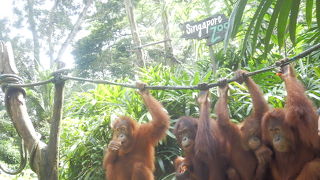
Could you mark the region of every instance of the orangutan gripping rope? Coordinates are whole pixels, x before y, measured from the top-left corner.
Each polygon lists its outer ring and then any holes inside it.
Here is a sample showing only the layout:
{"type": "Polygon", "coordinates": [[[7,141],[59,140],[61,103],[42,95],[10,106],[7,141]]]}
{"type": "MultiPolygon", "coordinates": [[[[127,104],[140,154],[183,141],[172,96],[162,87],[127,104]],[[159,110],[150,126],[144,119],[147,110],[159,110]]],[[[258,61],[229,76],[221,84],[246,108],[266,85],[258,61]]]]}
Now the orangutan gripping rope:
{"type": "Polygon", "coordinates": [[[139,124],[134,120],[126,116],[122,116],[117,119],[113,125],[113,137],[108,146],[106,154],[103,161],[103,166],[106,171],[106,179],[111,180],[154,180],[153,172],[155,168],[154,165],[154,146],[164,137],[169,126],[169,117],[167,112],[159,102],[155,99],[152,96],[145,88],[145,84],[138,83],[139,91],[142,98],[152,117],[152,121],[145,124],[139,124]]]}

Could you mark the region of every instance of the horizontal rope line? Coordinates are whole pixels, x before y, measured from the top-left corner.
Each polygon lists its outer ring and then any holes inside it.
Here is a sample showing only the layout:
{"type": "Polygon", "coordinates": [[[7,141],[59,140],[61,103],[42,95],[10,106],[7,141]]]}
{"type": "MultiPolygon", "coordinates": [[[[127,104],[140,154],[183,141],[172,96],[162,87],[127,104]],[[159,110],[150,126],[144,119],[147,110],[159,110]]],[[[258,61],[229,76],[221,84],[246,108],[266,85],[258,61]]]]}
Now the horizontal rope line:
{"type": "MultiPolygon", "coordinates": [[[[237,80],[238,79],[234,77],[226,80],[222,80],[215,83],[208,84],[205,86],[201,86],[201,84],[200,84],[193,86],[148,86],[144,87],[147,89],[158,90],[200,90],[206,88],[212,88],[218,86],[222,83],[226,82],[229,83],[237,80]]],[[[253,72],[249,72],[245,75],[248,76],[252,76],[260,73],[265,72],[270,70],[281,66],[286,65],[294,61],[304,57],[319,49],[320,49],[320,43],[306,50],[291,58],[286,58],[282,61],[268,67],[253,72]]],[[[69,76],[61,75],[60,78],[67,80],[81,81],[94,83],[99,84],[107,84],[120,86],[130,88],[137,89],[139,88],[135,85],[123,83],[119,83],[103,80],[95,80],[69,76]]],[[[30,87],[42,85],[54,82],[55,78],[53,78],[48,80],[40,82],[27,84],[9,84],[6,86],[11,87],[30,87]]],[[[2,77],[6,75],[0,75],[0,80],[1,78],[2,77]]],[[[318,51],[314,54],[319,53],[318,51]]]]}

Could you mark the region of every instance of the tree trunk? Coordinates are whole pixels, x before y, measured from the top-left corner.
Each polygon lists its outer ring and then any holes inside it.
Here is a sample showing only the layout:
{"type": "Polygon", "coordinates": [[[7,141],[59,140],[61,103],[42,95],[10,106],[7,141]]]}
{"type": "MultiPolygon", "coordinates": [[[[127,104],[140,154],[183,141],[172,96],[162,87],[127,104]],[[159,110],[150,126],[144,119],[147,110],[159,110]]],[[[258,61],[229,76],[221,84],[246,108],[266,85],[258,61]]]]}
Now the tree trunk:
{"type": "Polygon", "coordinates": [[[54,4],[51,9],[49,15],[49,21],[47,30],[48,38],[49,55],[50,59],[50,69],[54,69],[54,46],[52,42],[52,37],[54,29],[54,21],[53,19],[57,8],[59,3],[60,3],[60,0],[55,0],[54,4]]]}
{"type": "Polygon", "coordinates": [[[59,175],[58,167],[59,163],[59,154],[60,134],[60,129],[62,116],[62,112],[64,96],[64,82],[58,82],[60,83],[55,83],[55,92],[54,101],[53,114],[51,126],[50,131],[49,141],[46,159],[46,174],[47,174],[49,178],[47,179],[51,180],[55,180],[58,179],[59,175]]]}
{"type": "MultiPolygon", "coordinates": [[[[64,81],[57,81],[55,84],[55,94],[54,111],[53,115],[51,128],[50,132],[49,147],[44,142],[40,141],[38,134],[35,130],[31,120],[27,112],[27,109],[25,101],[25,92],[22,88],[14,86],[10,86],[5,88],[5,101],[9,116],[10,116],[16,130],[23,140],[28,151],[30,159],[30,165],[33,171],[38,175],[38,179],[43,180],[58,180],[58,164],[59,160],[58,155],[59,139],[59,132],[62,116],[63,91],[64,85],[64,81]]],[[[12,52],[1,41],[0,48],[0,74],[7,74],[16,75],[17,72],[12,52]]],[[[9,79],[4,79],[3,82],[10,80],[10,82],[16,80],[16,84],[20,81],[13,78],[9,79]]]]}
{"type": "Polygon", "coordinates": [[[212,45],[211,46],[210,44],[209,49],[210,58],[212,62],[212,70],[214,75],[215,75],[217,68],[216,59],[214,53],[214,51],[212,45]]]}
{"type": "Polygon", "coordinates": [[[36,24],[34,18],[34,12],[33,10],[34,0],[29,0],[27,1],[28,17],[28,21],[30,25],[30,29],[32,33],[33,39],[34,58],[34,66],[36,71],[40,70],[39,69],[40,61],[40,48],[39,39],[36,28],[36,24]]]}
{"type": "Polygon", "coordinates": [[[158,2],[162,4],[162,10],[161,15],[162,13],[161,19],[162,17],[162,23],[164,31],[164,40],[170,40],[164,42],[165,50],[166,59],[169,59],[169,64],[173,65],[178,62],[177,61],[174,56],[173,54],[173,50],[170,38],[170,33],[168,17],[167,12],[167,8],[165,2],[165,0],[160,0],[163,2],[158,2]]]}
{"type": "Polygon", "coordinates": [[[58,64],[58,68],[62,68],[64,67],[64,63],[61,60],[61,58],[68,46],[74,38],[77,33],[79,30],[79,28],[89,8],[93,1],[94,0],[88,0],[87,3],[82,11],[78,17],[77,21],[76,22],[73,27],[73,28],[64,42],[61,47],[58,53],[56,60],[55,60],[58,64]]]}
{"type": "MultiPolygon", "coordinates": [[[[59,78],[59,73],[54,74],[56,78],[55,85],[55,94],[53,114],[48,145],[41,141],[40,140],[38,134],[35,130],[31,120],[27,112],[27,108],[25,102],[25,93],[24,89],[14,86],[5,87],[5,100],[8,113],[18,133],[23,140],[30,158],[30,168],[38,175],[38,179],[43,180],[58,180],[59,176],[58,168],[59,164],[59,153],[60,131],[62,113],[64,81],[59,78]]],[[[18,74],[13,56],[12,49],[7,47],[2,41],[0,44],[0,74],[10,74],[9,79],[4,79],[4,83],[13,83],[18,84],[20,81],[13,76],[18,74]]],[[[83,10],[79,16],[73,28],[62,45],[55,60],[58,63],[57,68],[63,68],[64,64],[60,60],[68,46],[74,38],[93,0],[88,0],[83,10]]],[[[40,51],[38,36],[36,32],[36,25],[34,20],[33,9],[34,0],[28,0],[28,9],[29,21],[33,35],[35,63],[37,68],[39,64],[39,49],[40,51]]],[[[49,18],[49,26],[52,26],[53,12],[60,0],[56,0],[49,18]]],[[[52,59],[53,48],[51,42],[52,31],[48,31],[49,35],[50,58],[52,59]]]]}
{"type": "Polygon", "coordinates": [[[135,49],[134,49],[138,60],[136,65],[139,67],[145,66],[145,58],[143,54],[143,51],[141,47],[141,41],[139,35],[135,18],[133,10],[134,10],[133,5],[131,0],[125,0],[125,6],[129,20],[134,44],[135,45],[135,49]]]}
{"type": "MultiPolygon", "coordinates": [[[[209,53],[212,64],[212,67],[213,75],[215,75],[217,70],[217,64],[214,52],[212,45],[211,45],[207,48],[209,48],[209,53]]],[[[204,1],[204,5],[207,15],[209,16],[213,15],[211,13],[212,8],[211,10],[210,5],[211,5],[209,1],[204,1]]]]}

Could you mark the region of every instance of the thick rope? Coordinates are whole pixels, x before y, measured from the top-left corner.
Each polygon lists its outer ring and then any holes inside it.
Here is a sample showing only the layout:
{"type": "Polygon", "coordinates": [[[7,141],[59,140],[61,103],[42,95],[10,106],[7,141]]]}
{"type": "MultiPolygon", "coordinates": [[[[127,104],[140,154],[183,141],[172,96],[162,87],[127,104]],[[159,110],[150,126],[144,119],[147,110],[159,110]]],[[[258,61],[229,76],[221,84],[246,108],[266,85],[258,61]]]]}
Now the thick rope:
{"type": "MultiPolygon", "coordinates": [[[[18,88],[31,87],[38,86],[48,84],[53,82],[54,78],[51,78],[51,79],[39,82],[34,83],[22,84],[14,84],[16,83],[10,84],[12,83],[6,85],[9,87],[13,87],[17,88],[20,87],[18,88]]],[[[2,76],[1,74],[0,77],[2,76]]]]}
{"type": "MultiPolygon", "coordinates": [[[[234,77],[230,79],[223,79],[215,83],[207,84],[199,84],[195,86],[148,86],[144,87],[147,89],[158,90],[184,90],[188,89],[193,90],[203,90],[208,88],[212,88],[223,84],[227,82],[228,83],[239,80],[237,79],[239,78],[234,77]]],[[[268,71],[269,71],[276,68],[290,63],[294,61],[304,57],[317,50],[320,49],[320,43],[316,45],[291,58],[285,58],[285,59],[270,66],[256,71],[247,73],[246,75],[247,77],[251,76],[268,71]]],[[[82,81],[100,84],[107,84],[116,85],[124,87],[139,89],[134,85],[132,85],[101,80],[94,80],[82,78],[66,76],[63,76],[66,80],[69,79],[77,81],[82,81]]]]}

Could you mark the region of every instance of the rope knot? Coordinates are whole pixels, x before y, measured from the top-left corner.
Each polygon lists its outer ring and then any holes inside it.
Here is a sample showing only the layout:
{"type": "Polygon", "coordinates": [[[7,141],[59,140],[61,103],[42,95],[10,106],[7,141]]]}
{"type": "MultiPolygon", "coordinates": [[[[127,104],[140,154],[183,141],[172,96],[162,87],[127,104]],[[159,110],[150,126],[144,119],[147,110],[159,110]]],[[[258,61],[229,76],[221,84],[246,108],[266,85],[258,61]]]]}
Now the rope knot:
{"type": "Polygon", "coordinates": [[[277,65],[275,66],[282,67],[284,66],[288,63],[289,59],[290,58],[285,57],[287,58],[284,58],[280,60],[275,63],[277,65]]]}
{"type": "Polygon", "coordinates": [[[221,79],[218,81],[218,86],[226,86],[228,84],[228,80],[225,78],[221,79]]]}
{"type": "Polygon", "coordinates": [[[13,74],[1,74],[0,77],[0,84],[3,91],[4,93],[8,87],[8,85],[13,84],[23,84],[23,79],[17,75],[13,74]]]}
{"type": "Polygon", "coordinates": [[[67,79],[62,75],[66,75],[72,71],[71,69],[63,68],[51,73],[51,74],[54,78],[52,82],[56,84],[56,83],[60,84],[58,83],[62,83],[66,81],[67,79]]]}
{"type": "Polygon", "coordinates": [[[209,85],[206,83],[201,83],[197,85],[198,89],[201,90],[205,90],[209,89],[209,85]]]}

